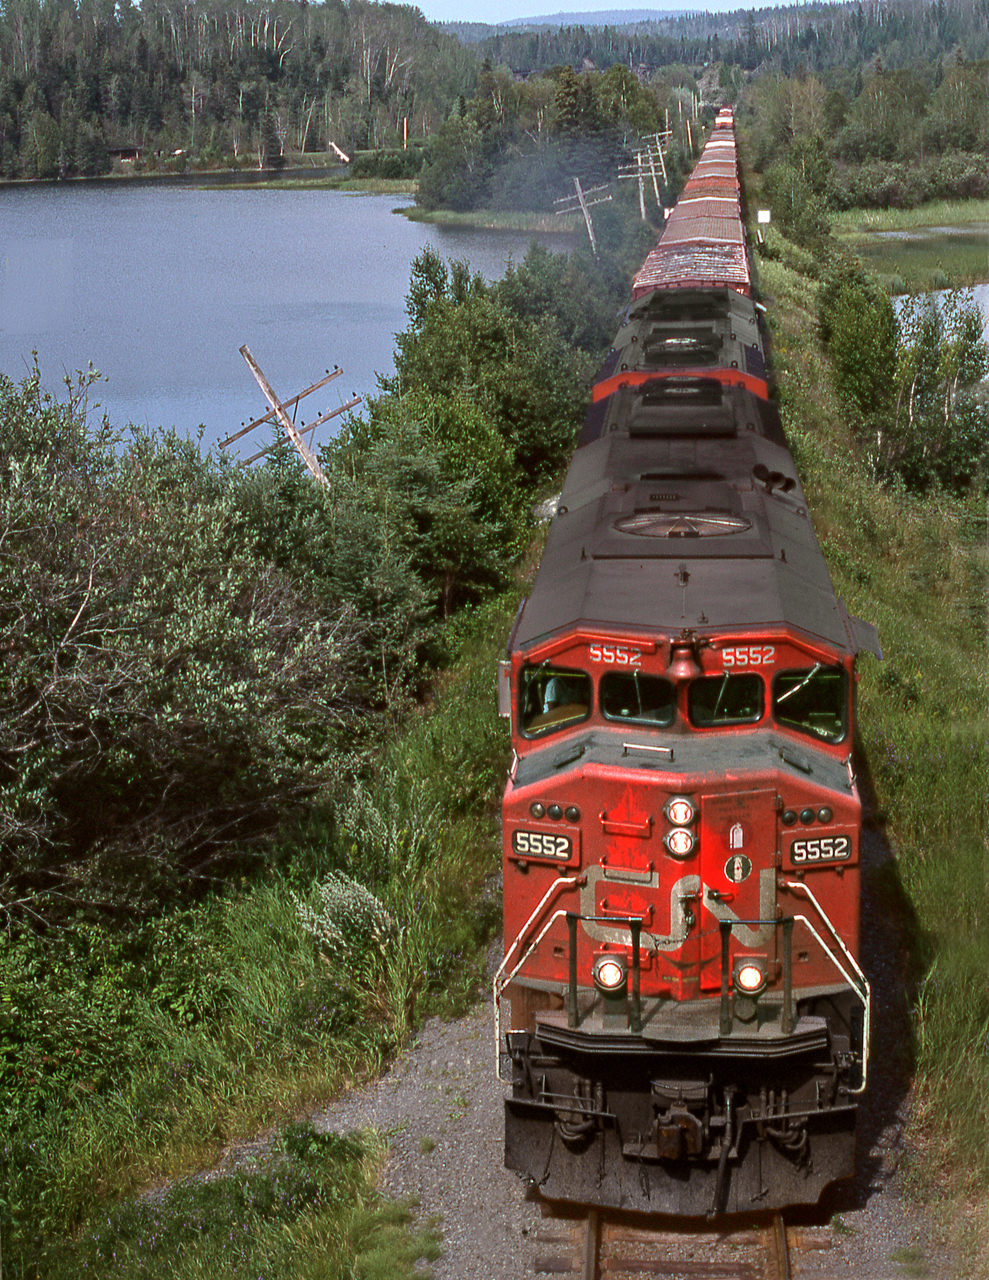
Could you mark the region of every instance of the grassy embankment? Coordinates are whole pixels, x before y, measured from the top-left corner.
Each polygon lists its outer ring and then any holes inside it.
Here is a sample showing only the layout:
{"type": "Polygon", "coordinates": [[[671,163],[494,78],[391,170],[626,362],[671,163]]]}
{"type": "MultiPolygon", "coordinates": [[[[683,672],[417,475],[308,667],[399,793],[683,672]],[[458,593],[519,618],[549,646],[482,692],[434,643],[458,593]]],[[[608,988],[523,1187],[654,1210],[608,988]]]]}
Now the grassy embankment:
{"type": "Polygon", "coordinates": [[[0,1099],[6,1124],[0,1138],[0,1254],[6,1275],[55,1280],[86,1274],[132,1280],[166,1272],[178,1280],[215,1274],[345,1278],[403,1277],[435,1249],[435,1237],[407,1228],[408,1211],[384,1202],[375,1188],[384,1142],[373,1133],[349,1145],[325,1141],[306,1126],[283,1127],[378,1070],[402,1048],[414,1023],[431,1013],[456,1013],[477,995],[482,954],[500,916],[484,885],[500,863],[492,818],[507,759],[505,735],[495,709],[493,672],[516,605],[510,598],[461,623],[461,660],[440,682],[433,708],[382,752],[377,779],[354,793],[338,829],[318,828],[296,837],[279,873],[222,898],[151,921],[134,935],[81,924],[66,929],[60,950],[0,938],[0,1099]],[[252,1166],[214,1182],[188,1182],[148,1200],[146,1190],[212,1165],[232,1142],[273,1133],[271,1145],[259,1144],[252,1166]],[[374,887],[374,896],[353,887],[357,880],[374,887]]]}
{"type": "Polygon", "coordinates": [[[922,498],[874,486],[832,392],[816,335],[816,282],[776,262],[762,261],[757,267],[772,329],[784,420],[836,587],[853,613],[878,624],[886,661],[861,660],[859,769],[870,778],[892,857],[884,867],[869,871],[867,890],[880,905],[879,917],[896,915],[910,931],[909,976],[913,984],[913,1045],[903,1045],[905,1075],[913,1070],[913,1106],[906,1136],[911,1177],[921,1195],[938,1197],[967,1275],[989,1276],[989,1223],[979,1209],[989,1193],[989,863],[987,855],[987,578],[986,503],[980,494],[962,502],[936,492],[922,498]]]}
{"type": "Polygon", "coordinates": [[[440,210],[427,211],[417,206],[402,211],[410,221],[441,225],[511,232],[554,234],[584,233],[583,219],[579,213],[559,216],[544,212],[509,211],[480,209],[463,212],[440,210]]]}
{"type": "Polygon", "coordinates": [[[883,278],[891,292],[899,293],[970,285],[989,281],[989,200],[935,201],[911,210],[875,209],[848,210],[834,216],[834,234],[865,261],[869,268],[883,278]]]}

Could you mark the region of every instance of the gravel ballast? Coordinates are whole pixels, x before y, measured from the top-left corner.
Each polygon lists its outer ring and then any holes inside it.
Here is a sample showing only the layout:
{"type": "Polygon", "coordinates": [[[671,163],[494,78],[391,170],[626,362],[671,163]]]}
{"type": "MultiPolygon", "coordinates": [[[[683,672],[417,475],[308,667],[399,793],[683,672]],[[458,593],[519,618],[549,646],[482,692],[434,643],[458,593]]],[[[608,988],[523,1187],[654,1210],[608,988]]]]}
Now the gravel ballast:
{"type": "MultiPolygon", "coordinates": [[[[503,1085],[496,1079],[493,1024],[489,1004],[480,1004],[469,1016],[453,1022],[430,1021],[385,1078],[344,1098],[314,1119],[318,1128],[342,1132],[373,1127],[388,1136],[390,1153],[382,1189],[395,1199],[414,1201],[421,1219],[440,1219],[444,1254],[430,1269],[437,1280],[518,1280],[532,1276],[533,1238],[543,1220],[540,1208],[523,1181],[503,1167],[503,1085]]],[[[801,1257],[799,1274],[839,1280],[888,1280],[908,1276],[945,1277],[952,1271],[944,1252],[935,1242],[922,1209],[905,1196],[900,1177],[903,1132],[909,1105],[904,1045],[910,1037],[906,993],[902,977],[904,945],[881,902],[864,903],[863,960],[874,994],[873,1037],[869,1089],[860,1111],[858,1170],[854,1182],[834,1189],[816,1212],[800,1211],[799,1219],[832,1226],[827,1249],[801,1257]]],[[[887,856],[880,840],[865,840],[864,861],[875,866],[887,856]]]]}

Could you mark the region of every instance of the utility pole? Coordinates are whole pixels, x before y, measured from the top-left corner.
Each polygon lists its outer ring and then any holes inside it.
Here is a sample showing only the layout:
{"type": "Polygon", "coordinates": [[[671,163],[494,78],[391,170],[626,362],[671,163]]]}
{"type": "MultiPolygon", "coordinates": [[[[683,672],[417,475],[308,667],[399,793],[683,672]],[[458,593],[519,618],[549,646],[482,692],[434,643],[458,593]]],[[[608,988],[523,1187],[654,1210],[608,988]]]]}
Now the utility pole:
{"type": "Polygon", "coordinates": [[[646,221],[644,190],[643,152],[640,150],[634,153],[635,163],[619,167],[619,179],[629,180],[637,179],[641,221],[646,221]]]}
{"type": "MultiPolygon", "coordinates": [[[[305,397],[341,375],[343,371],[338,368],[287,401],[280,401],[246,345],[239,349],[272,409],[269,412],[255,419],[238,431],[219,443],[222,449],[244,436],[256,427],[276,419],[303,460],[308,470],[322,487],[328,488],[329,484],[314,454],[302,437],[313,433],[317,427],[361,403],[361,397],[354,396],[346,403],[333,410],[319,416],[311,424],[302,423],[303,431],[299,431],[286,412],[287,408],[294,408],[305,397]]],[[[276,446],[272,445],[261,451],[239,465],[246,466],[271,452],[276,446]]]]}
{"type": "Polygon", "coordinates": [[[557,215],[572,213],[579,207],[583,215],[593,253],[597,256],[597,245],[589,209],[594,205],[612,200],[612,194],[602,194],[608,191],[608,184],[584,190],[581,185],[579,178],[575,176],[573,180],[576,194],[556,200],[553,204],[563,206],[556,210],[557,215]]]}

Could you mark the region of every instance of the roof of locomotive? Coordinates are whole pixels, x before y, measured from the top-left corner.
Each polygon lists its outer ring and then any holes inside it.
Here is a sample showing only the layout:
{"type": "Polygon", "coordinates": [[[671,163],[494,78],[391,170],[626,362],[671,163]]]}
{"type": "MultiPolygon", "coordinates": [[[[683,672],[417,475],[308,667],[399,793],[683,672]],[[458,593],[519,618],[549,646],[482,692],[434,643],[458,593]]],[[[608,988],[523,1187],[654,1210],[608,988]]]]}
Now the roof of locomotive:
{"type": "Polygon", "coordinates": [[[617,392],[598,436],[577,450],[569,470],[537,578],[515,633],[519,647],[580,628],[671,635],[689,627],[700,632],[785,627],[817,637],[844,653],[858,649],[844,610],[836,599],[775,410],[740,388],[709,387],[708,406],[650,410],[648,385],[617,392]]]}
{"type": "Polygon", "coordinates": [[[625,309],[622,326],[596,380],[593,399],[598,400],[615,390],[612,380],[656,373],[664,370],[716,368],[736,369],[761,383],[762,394],[766,394],[766,371],[757,316],[753,303],[735,290],[723,288],[706,290],[655,290],[625,309]]]}
{"type": "MultiPolygon", "coordinates": [[[[536,580],[518,623],[514,640],[521,648],[579,629],[671,635],[688,628],[704,633],[784,627],[818,638],[844,654],[877,645],[872,629],[849,618],[833,590],[775,407],[744,389],[705,378],[672,375],[617,390],[592,406],[569,470],[536,580]]],[[[748,328],[748,305],[720,295],[748,288],[749,272],[737,209],[696,197],[737,195],[737,174],[730,117],[718,120],[727,127],[709,145],[685,188],[685,203],[636,277],[624,324],[635,329],[616,338],[615,351],[654,327],[718,324],[726,317],[748,328]],[[681,240],[679,228],[692,229],[694,235],[681,240]]]]}

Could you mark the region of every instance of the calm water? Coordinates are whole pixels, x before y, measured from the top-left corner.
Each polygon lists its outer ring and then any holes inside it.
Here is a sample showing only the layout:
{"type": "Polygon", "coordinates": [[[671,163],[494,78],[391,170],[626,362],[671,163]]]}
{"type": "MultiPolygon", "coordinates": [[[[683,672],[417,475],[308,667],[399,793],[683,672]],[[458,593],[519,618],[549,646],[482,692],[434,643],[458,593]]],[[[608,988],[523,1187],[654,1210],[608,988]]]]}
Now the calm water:
{"type": "MultiPolygon", "coordinates": [[[[94,365],[107,379],[92,395],[116,425],[135,422],[193,432],[203,423],[206,443],[216,443],[268,408],[238,350],[246,343],[280,396],[286,399],[339,364],[344,375],[305,402],[305,418],[376,389],[375,373],[393,373],[394,334],[406,327],[405,299],[412,260],[427,243],[446,258],[465,258],[489,280],[502,276],[508,257],[522,258],[531,237],[417,225],[394,213],[395,196],[359,196],[327,191],[229,190],[135,183],[0,188],[0,370],[17,380],[30,368],[32,350],[37,350],[45,386],[57,391],[64,373],[94,365]]],[[[261,428],[236,447],[251,453],[264,444],[261,428]]],[[[558,249],[568,242],[562,237],[549,237],[558,249]]]]}

